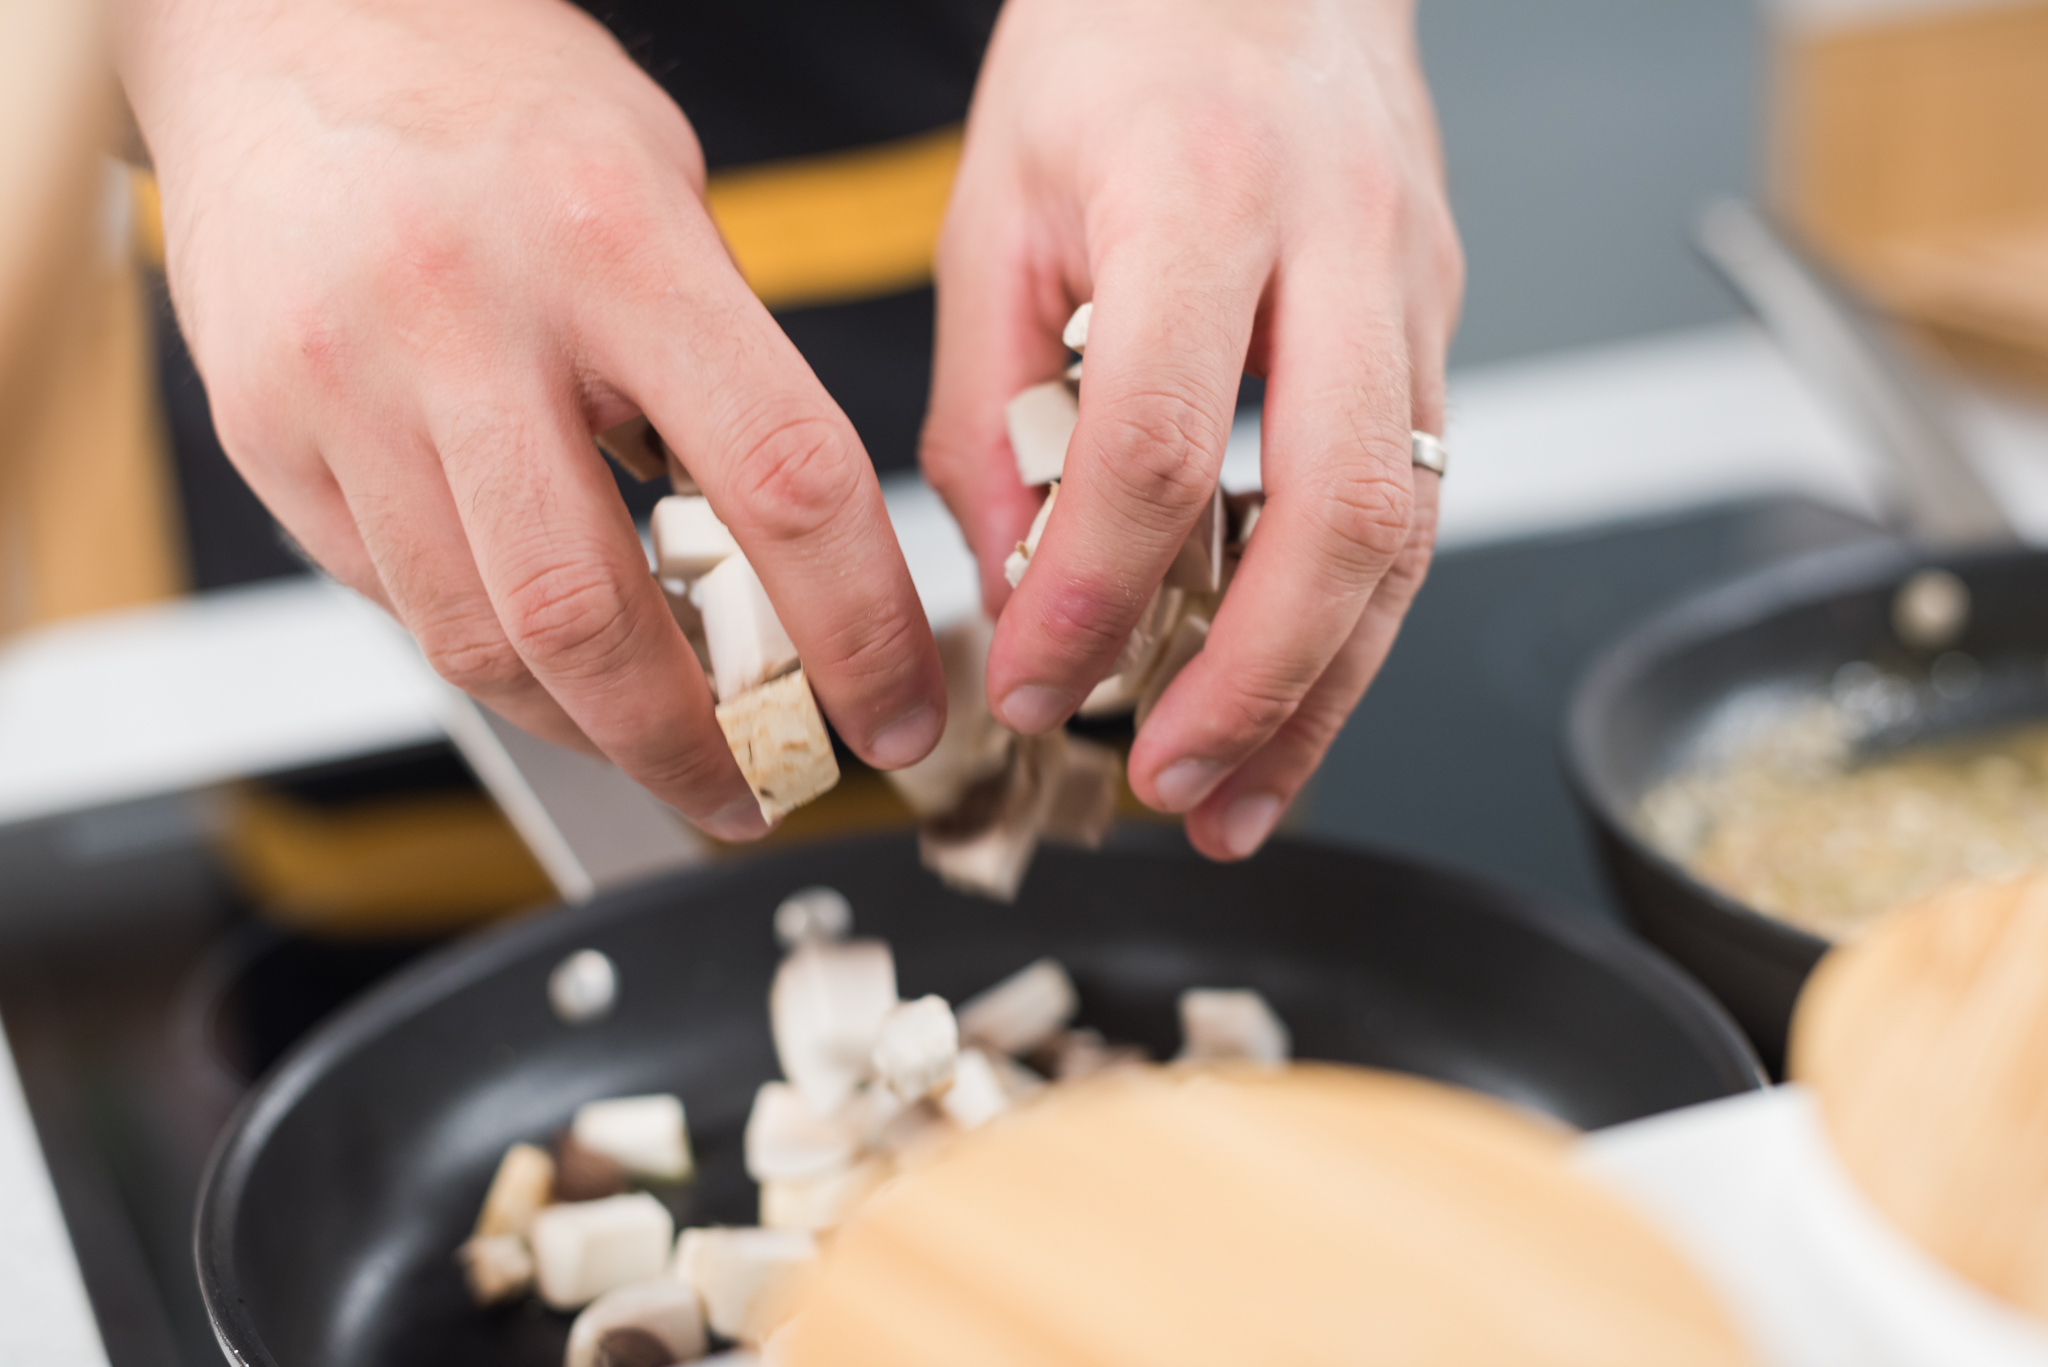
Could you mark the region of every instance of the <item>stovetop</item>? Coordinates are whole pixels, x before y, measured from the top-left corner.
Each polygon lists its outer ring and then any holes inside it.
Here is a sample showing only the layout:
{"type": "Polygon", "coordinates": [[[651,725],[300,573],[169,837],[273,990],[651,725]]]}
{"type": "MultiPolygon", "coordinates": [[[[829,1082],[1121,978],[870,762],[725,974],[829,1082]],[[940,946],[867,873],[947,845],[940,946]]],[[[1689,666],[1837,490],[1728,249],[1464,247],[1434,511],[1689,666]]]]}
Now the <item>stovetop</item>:
{"type": "MultiPolygon", "coordinates": [[[[203,797],[166,798],[0,832],[0,884],[8,889],[0,926],[0,1009],[113,1367],[213,1367],[222,1360],[199,1301],[190,1259],[191,1214],[207,1152],[255,1076],[336,1005],[428,947],[429,941],[325,941],[267,924],[211,853],[203,797]]],[[[1769,499],[1654,521],[1442,554],[1393,655],[1289,824],[1297,834],[1403,850],[1506,882],[1597,918],[1613,916],[1566,794],[1558,764],[1559,726],[1572,682],[1592,654],[1629,624],[1681,593],[1784,556],[1873,534],[1868,526],[1809,502],[1769,499]]],[[[446,747],[430,747],[287,781],[410,789],[471,783],[446,747]]]]}

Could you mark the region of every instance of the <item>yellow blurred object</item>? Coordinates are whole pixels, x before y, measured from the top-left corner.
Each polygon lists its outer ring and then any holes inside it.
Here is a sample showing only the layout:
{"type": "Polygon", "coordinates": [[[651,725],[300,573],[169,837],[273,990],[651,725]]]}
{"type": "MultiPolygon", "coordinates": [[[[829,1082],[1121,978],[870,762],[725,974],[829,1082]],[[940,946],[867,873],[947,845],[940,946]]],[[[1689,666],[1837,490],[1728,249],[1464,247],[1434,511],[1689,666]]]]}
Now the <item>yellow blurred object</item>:
{"type": "Polygon", "coordinates": [[[455,791],[381,797],[334,805],[309,803],[251,784],[228,794],[224,841],[228,860],[267,918],[297,929],[335,935],[431,934],[459,929],[557,899],[551,883],[499,809],[481,792],[455,791]]]}
{"type": "Polygon", "coordinates": [[[836,1234],[786,1336],[791,1367],[1202,1367],[1390,1363],[1597,1367],[1704,1367],[1750,1360],[1716,1302],[1682,1259],[1620,1202],[1571,1170],[1568,1135],[1485,1097],[1417,1079],[1319,1064],[1274,1071],[1131,1070],[1086,1083],[965,1138],[953,1152],[878,1196],[836,1234]]]}
{"type": "Polygon", "coordinates": [[[1892,1224],[1953,1271],[2033,1315],[2048,1318],[2048,875],[1951,891],[1879,922],[1865,937],[1826,956],[1800,997],[1791,1043],[1790,1072],[1814,1089],[1832,1145],[1856,1184],[1892,1224]]]}
{"type": "Polygon", "coordinates": [[[2048,3],[2038,0],[1999,3],[1896,5],[1786,5],[1778,24],[1772,172],[1775,204],[1800,233],[1883,304],[1914,323],[1958,360],[2009,376],[2048,384],[2048,155],[2048,3]],[[1798,17],[1805,8],[1826,10],[1825,19],[1798,17]]]}
{"type": "Polygon", "coordinates": [[[708,179],[706,202],[744,277],[763,303],[775,309],[850,301],[902,291],[929,283],[939,233],[961,149],[962,130],[952,126],[929,134],[845,152],[719,172],[708,179]]]}

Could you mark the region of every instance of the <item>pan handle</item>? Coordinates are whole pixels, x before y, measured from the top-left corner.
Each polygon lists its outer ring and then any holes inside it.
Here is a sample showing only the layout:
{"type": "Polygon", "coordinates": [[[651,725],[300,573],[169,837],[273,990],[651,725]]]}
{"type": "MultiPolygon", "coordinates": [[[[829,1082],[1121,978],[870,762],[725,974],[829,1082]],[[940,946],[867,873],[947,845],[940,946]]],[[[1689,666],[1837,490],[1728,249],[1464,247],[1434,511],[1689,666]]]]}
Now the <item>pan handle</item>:
{"type": "Polygon", "coordinates": [[[1928,384],[1881,323],[1844,282],[1829,276],[1792,246],[1748,203],[1731,200],[1712,205],[1702,217],[1696,237],[1699,249],[1801,370],[1872,440],[1889,469],[1894,491],[1891,521],[1908,539],[1943,547],[1989,547],[2017,544],[2020,540],[1928,384]]]}

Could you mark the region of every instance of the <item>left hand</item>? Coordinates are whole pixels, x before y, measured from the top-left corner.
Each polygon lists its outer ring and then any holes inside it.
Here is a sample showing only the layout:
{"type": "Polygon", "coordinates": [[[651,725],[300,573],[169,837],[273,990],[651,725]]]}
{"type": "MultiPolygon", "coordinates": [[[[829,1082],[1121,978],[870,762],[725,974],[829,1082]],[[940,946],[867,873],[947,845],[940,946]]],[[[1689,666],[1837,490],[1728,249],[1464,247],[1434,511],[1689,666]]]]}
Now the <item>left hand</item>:
{"type": "Polygon", "coordinates": [[[1444,359],[1463,293],[1463,262],[1447,206],[1435,123],[1414,48],[1412,0],[1009,0],[987,54],[939,256],[937,362],[922,461],[976,550],[987,608],[1001,616],[987,671],[990,705],[1011,729],[1034,734],[1061,724],[1105,672],[1217,483],[1241,373],[1266,377],[1262,469],[1268,503],[1205,647],[1150,715],[1129,759],[1132,788],[1153,807],[1186,814],[1191,841],[1212,858],[1245,858],[1261,845],[1377,672],[1428,566],[1436,521],[1437,476],[1410,468],[1410,429],[1442,433],[1444,359]],[[1066,364],[1058,333],[1074,306],[1095,301],[1079,424],[1068,453],[1061,497],[1022,585],[1011,595],[1000,568],[1040,501],[1018,481],[1004,428],[1005,401],[1066,364]]]}

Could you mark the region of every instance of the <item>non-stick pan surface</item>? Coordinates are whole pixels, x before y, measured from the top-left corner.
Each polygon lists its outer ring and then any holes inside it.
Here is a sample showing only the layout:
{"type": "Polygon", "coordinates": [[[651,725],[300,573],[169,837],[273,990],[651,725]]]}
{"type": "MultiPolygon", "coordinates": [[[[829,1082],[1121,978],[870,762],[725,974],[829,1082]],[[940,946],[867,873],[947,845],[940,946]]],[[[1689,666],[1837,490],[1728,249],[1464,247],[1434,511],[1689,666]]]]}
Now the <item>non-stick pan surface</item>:
{"type": "Polygon", "coordinates": [[[664,879],[476,939],[416,965],[341,1014],[284,1060],[229,1130],[202,1191],[195,1248],[202,1290],[222,1343],[241,1362],[292,1367],[555,1366],[568,1321],[529,1304],[486,1313],[469,1306],[453,1258],[506,1144],[551,1136],[584,1100],[665,1089],[685,1098],[702,1177],[674,1199],[679,1222],[752,1223],[756,1210],[740,1157],[740,1132],[757,1085],[776,1073],[764,1002],[777,957],[769,922],[778,900],[803,885],[830,883],[851,898],[858,931],[894,946],[902,993],[965,997],[1041,954],[1058,955],[1078,981],[1085,1022],[1166,1055],[1177,1044],[1176,995],[1189,985],[1256,986],[1291,1026],[1298,1054],[1402,1069],[1472,1086],[1592,1127],[1756,1087],[1761,1074],[1734,1026],[1692,982],[1625,935],[1460,877],[1392,859],[1282,842],[1248,863],[1219,867],[1194,858],[1175,835],[1142,834],[1097,854],[1043,851],[1014,909],[948,893],[920,868],[908,837],[809,847],[664,879]],[[620,970],[618,1009],[594,1025],[566,1026],[550,1012],[545,981],[563,956],[588,946],[605,952],[620,970]]]}
{"type": "Polygon", "coordinates": [[[1886,721],[1862,743],[1871,754],[2048,714],[2048,554],[2019,549],[1943,556],[1874,541],[1787,562],[1682,603],[1634,630],[1595,663],[1575,695],[1568,723],[1567,761],[1574,786],[1591,822],[1610,881],[1633,924],[1702,981],[1730,1008],[1774,1073],[1781,1069],[1795,997],[1828,943],[1702,884],[1642,838],[1637,819],[1640,801],[1657,783],[1697,762],[1703,739],[1716,733],[1733,709],[1777,709],[1833,694],[1845,666],[1861,662],[1906,685],[1887,693],[1886,721]],[[1908,577],[1923,569],[1947,569],[1967,587],[1971,607],[1961,636],[1930,650],[1900,641],[1893,627],[1893,603],[1908,577]]]}

